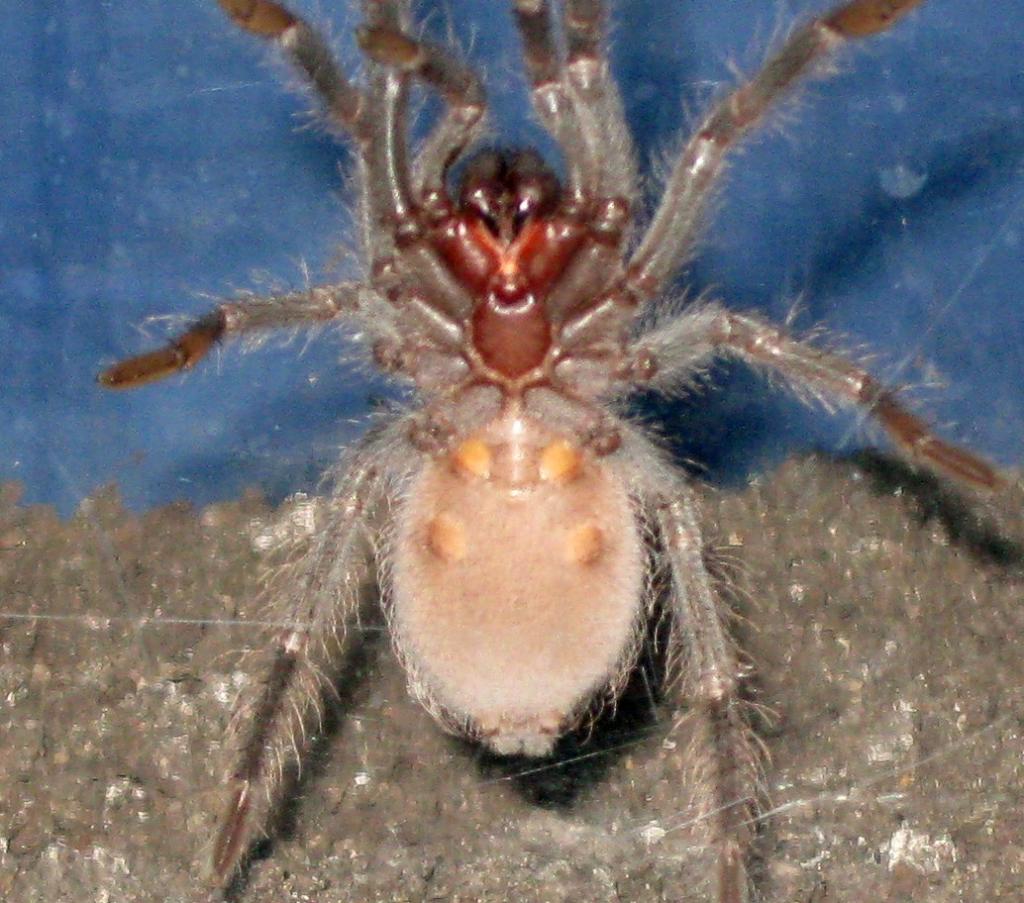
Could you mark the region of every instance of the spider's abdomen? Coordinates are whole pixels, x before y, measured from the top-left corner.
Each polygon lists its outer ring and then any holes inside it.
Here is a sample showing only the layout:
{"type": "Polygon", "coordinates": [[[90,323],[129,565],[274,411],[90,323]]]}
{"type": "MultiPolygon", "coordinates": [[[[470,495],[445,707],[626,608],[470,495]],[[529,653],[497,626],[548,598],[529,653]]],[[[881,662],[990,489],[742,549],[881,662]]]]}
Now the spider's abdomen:
{"type": "Polygon", "coordinates": [[[644,554],[628,493],[610,471],[565,438],[552,434],[535,421],[509,415],[459,445],[449,457],[430,462],[417,477],[399,516],[393,563],[392,629],[418,696],[447,722],[461,725],[500,753],[544,754],[582,712],[593,695],[615,680],[631,662],[642,607],[644,554]]]}

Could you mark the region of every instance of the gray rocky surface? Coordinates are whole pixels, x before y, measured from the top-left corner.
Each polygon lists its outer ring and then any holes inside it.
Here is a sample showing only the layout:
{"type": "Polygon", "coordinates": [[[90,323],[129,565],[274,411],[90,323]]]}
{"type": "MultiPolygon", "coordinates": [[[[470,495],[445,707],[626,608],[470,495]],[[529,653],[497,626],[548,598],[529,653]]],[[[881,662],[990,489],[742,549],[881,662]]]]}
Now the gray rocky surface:
{"type": "MultiPolygon", "coordinates": [[[[1024,899],[1024,609],[1021,590],[1024,492],[1019,484],[991,499],[974,498],[876,457],[858,462],[796,461],[741,493],[705,492],[704,520],[737,590],[737,636],[757,666],[751,698],[773,714],[757,726],[768,752],[768,805],[754,851],[759,898],[773,903],[843,901],[983,901],[1024,899]]],[[[13,485],[0,498],[0,898],[10,902],[202,900],[199,863],[211,836],[222,788],[219,750],[235,687],[246,678],[236,651],[261,642],[256,599],[260,538],[279,516],[255,496],[197,512],[181,504],[137,516],[123,510],[113,489],[91,499],[66,523],[46,508],[19,508],[13,485]]],[[[592,741],[562,751],[575,762],[543,763],[528,777],[442,735],[408,696],[379,623],[366,620],[362,653],[350,662],[327,725],[276,838],[261,851],[234,897],[240,901],[698,901],[707,899],[708,851],[688,804],[686,728],[669,698],[654,717],[641,681],[592,741]]]]}

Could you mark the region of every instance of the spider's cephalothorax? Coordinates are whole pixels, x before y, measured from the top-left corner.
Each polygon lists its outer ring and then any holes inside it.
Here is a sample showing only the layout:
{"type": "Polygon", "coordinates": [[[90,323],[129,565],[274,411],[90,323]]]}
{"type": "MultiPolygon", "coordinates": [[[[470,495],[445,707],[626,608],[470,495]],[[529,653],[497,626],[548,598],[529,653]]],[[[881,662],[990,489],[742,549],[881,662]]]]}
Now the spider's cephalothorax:
{"type": "Polygon", "coordinates": [[[509,387],[528,374],[539,374],[552,349],[554,335],[544,296],[558,279],[584,239],[584,228],[558,212],[560,185],[536,154],[487,151],[476,157],[463,175],[457,211],[443,217],[431,231],[436,249],[453,274],[475,297],[473,312],[467,324],[475,369],[485,378],[490,375],[509,387]]]}
{"type": "Polygon", "coordinates": [[[639,388],[678,392],[719,353],[771,370],[811,399],[863,407],[885,428],[901,452],[966,484],[995,489],[1000,478],[985,461],[940,439],[859,365],[794,338],[768,322],[706,300],[672,317],[650,315],[688,253],[729,151],[799,82],[848,41],[885,30],[921,0],[853,0],[794,31],[762,70],[714,104],[678,156],[659,204],[634,241],[631,226],[638,192],[633,150],[605,52],[605,4],[599,0],[561,0],[559,38],[551,0],[512,0],[536,115],[562,148],[565,174],[560,183],[536,153],[485,151],[459,162],[483,133],[486,108],[481,80],[448,49],[411,38],[407,0],[362,0],[366,24],[357,34],[368,63],[363,87],[347,80],[319,32],[274,0],[218,0],[238,26],[275,41],[320,99],[327,123],[352,136],[358,150],[361,239],[367,279],[226,302],[162,349],[116,364],[100,376],[109,387],[135,386],[193,366],[221,338],[339,321],[353,326],[380,367],[413,382],[422,404],[372,431],[339,464],[312,537],[287,548],[266,593],[287,626],[271,644],[265,679],[248,687],[237,707],[226,811],[213,849],[213,880],[226,885],[269,818],[322,708],[322,682],[336,664],[373,553],[394,641],[417,696],[448,729],[479,739],[499,753],[545,754],[603,692],[613,697],[632,663],[652,584],[663,588],[672,623],[671,645],[697,723],[693,797],[719,851],[715,894],[719,903],[737,903],[747,894],[743,864],[757,788],[758,760],[738,695],[740,666],[703,555],[694,498],[686,478],[612,402],[639,388]],[[406,125],[407,93],[415,79],[441,94],[447,108],[411,155],[406,125]]]}

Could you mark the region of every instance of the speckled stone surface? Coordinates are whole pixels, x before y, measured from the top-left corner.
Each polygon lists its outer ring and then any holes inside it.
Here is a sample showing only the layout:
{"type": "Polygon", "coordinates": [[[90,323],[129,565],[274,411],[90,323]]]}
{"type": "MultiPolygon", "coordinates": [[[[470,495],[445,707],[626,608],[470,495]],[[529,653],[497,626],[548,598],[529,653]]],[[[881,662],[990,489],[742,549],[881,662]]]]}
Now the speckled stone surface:
{"type": "MultiPolygon", "coordinates": [[[[973,498],[875,457],[857,463],[799,460],[739,494],[704,492],[704,522],[725,569],[735,581],[739,642],[757,665],[751,698],[771,713],[758,727],[770,758],[765,771],[770,805],[761,823],[752,866],[758,898],[771,902],[1024,900],[1024,643],[1022,489],[1019,484],[992,499],[973,498]]],[[[256,602],[260,537],[279,516],[254,497],[196,512],[180,504],[137,516],[124,512],[112,490],[84,503],[75,518],[64,523],[46,508],[19,508],[14,486],[0,495],[0,898],[10,902],[202,900],[201,862],[212,833],[221,784],[219,749],[235,688],[245,678],[236,652],[261,641],[256,602]]],[[[275,840],[262,850],[235,893],[238,901],[698,901],[707,899],[708,851],[688,804],[686,724],[671,730],[680,709],[666,698],[653,718],[641,683],[590,743],[562,750],[575,763],[543,763],[525,777],[444,736],[409,698],[379,623],[365,621],[361,651],[348,663],[337,701],[275,840]]]]}

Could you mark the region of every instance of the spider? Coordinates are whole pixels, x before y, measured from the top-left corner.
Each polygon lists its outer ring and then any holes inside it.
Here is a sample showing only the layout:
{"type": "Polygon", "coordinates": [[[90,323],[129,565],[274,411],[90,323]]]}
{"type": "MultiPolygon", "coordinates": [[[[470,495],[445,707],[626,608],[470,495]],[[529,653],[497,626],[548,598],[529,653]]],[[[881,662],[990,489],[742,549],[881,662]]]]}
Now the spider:
{"type": "Polygon", "coordinates": [[[344,456],[309,547],[289,557],[268,589],[285,623],[273,642],[264,679],[244,693],[236,709],[234,757],[210,868],[214,886],[228,887],[280,801],[287,771],[297,763],[322,712],[322,699],[372,558],[376,563],[389,629],[413,694],[444,728],[504,755],[544,756],[602,700],[614,699],[634,665],[654,596],[663,591],[671,618],[671,653],[699,728],[700,798],[717,852],[716,896],[719,903],[739,903],[747,894],[745,858],[756,805],[759,757],[739,693],[745,669],[725,630],[728,613],[705,563],[692,486],[662,450],[623,411],[623,400],[639,389],[678,393],[720,353],[771,371],[809,400],[859,407],[875,418],[905,455],[965,484],[993,490],[1001,479],[985,461],[940,439],[859,365],[789,335],[769,322],[705,299],[671,315],[662,299],[689,252],[729,153],[799,82],[820,73],[844,44],[886,30],[921,0],[852,0],[795,30],[757,74],[715,102],[677,157],[652,216],[640,217],[634,153],[606,55],[606,4],[600,0],[512,0],[535,112],[565,157],[562,178],[533,150],[482,148],[486,109],[482,79],[451,50],[414,37],[407,0],[364,0],[358,43],[367,60],[365,85],[347,79],[318,30],[274,0],[217,0],[236,26],[275,42],[319,99],[327,124],[350,137],[357,149],[360,233],[366,280],[226,301],[159,350],[119,362],[99,377],[106,387],[133,387],[192,367],[221,340],[267,330],[337,323],[353,327],[377,366],[412,385],[418,405],[375,427],[344,456]],[[415,81],[440,95],[446,105],[434,128],[410,155],[407,131],[408,94],[415,81]]]}

